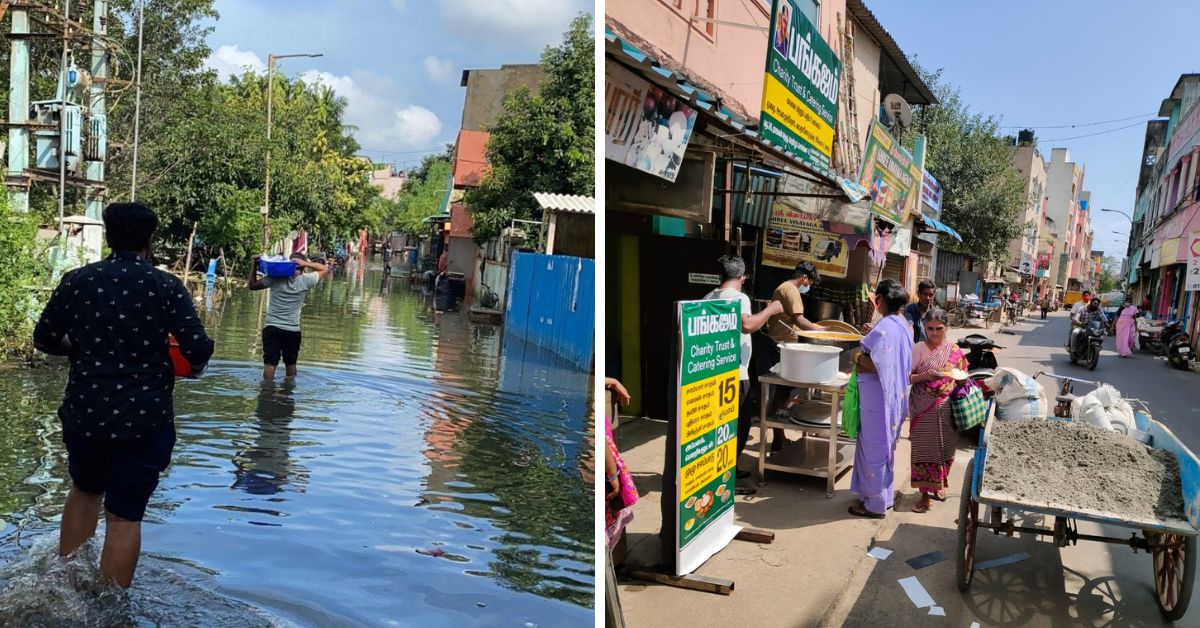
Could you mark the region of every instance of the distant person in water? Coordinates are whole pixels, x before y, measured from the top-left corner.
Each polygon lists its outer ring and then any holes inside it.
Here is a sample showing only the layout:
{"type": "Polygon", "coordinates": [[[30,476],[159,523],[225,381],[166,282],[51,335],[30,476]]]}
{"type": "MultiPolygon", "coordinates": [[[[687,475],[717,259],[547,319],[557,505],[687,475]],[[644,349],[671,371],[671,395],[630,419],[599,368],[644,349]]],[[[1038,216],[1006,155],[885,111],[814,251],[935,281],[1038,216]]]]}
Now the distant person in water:
{"type": "Polygon", "coordinates": [[[203,370],[215,349],[196,313],[190,294],[178,277],[154,268],[148,256],[158,218],[148,206],[134,203],[114,203],[103,211],[107,243],[112,252],[107,258],[66,273],[51,296],[34,331],[34,347],[51,355],[68,356],[70,368],[62,405],[58,408],[72,483],[61,519],[59,554],[68,557],[95,534],[102,500],[107,524],[99,570],[122,588],[131,584],[140,553],[142,519],[161,472],[168,466],[175,442],[173,406],[174,371],[167,335],[173,335],[195,374],[203,370]]]}
{"type": "Polygon", "coordinates": [[[264,368],[263,374],[264,380],[273,380],[280,360],[284,363],[286,377],[294,377],[297,372],[297,363],[301,340],[300,313],[307,293],[329,274],[329,269],[326,265],[310,261],[303,253],[294,253],[290,258],[297,263],[295,274],[290,277],[258,276],[259,256],[254,258],[248,285],[250,290],[270,289],[266,321],[262,334],[264,368]],[[310,269],[314,273],[305,273],[310,269]]]}

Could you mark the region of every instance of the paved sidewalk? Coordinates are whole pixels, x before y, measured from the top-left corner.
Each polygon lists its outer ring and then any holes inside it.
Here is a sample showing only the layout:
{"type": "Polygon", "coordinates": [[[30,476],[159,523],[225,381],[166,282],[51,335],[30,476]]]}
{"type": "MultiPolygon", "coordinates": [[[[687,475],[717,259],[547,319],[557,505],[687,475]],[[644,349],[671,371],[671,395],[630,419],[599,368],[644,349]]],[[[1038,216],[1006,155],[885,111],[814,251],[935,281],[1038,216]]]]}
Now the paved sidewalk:
{"type": "MultiPolygon", "coordinates": [[[[739,524],[775,531],[775,543],[767,545],[734,541],[695,573],[734,581],[737,589],[729,596],[623,581],[619,590],[627,624],[633,628],[728,624],[765,627],[941,625],[966,628],[976,621],[982,626],[1162,626],[1154,601],[1149,557],[1125,548],[1091,543],[1060,549],[1038,539],[980,536],[979,561],[1025,551],[1032,557],[1017,564],[978,573],[971,592],[959,593],[954,584],[956,524],[963,473],[972,455],[973,442],[961,438],[946,500],[922,515],[910,511],[919,494],[908,486],[910,445],[906,427],[896,453],[895,488],[902,496],[884,521],[853,518],[845,510],[857,500],[849,490],[851,469],[839,479],[833,499],[825,498],[823,480],[768,471],[769,484],[754,497],[737,497],[735,512],[739,524]],[[932,617],[911,603],[896,580],[915,575],[948,617],[932,617]],[[946,552],[946,561],[916,571],[903,561],[937,550],[946,552]],[[896,552],[880,562],[865,553],[874,543],[896,552]]],[[[666,423],[642,419],[626,421],[621,428],[622,451],[642,494],[627,534],[631,562],[650,565],[659,561],[659,491],[666,423]]],[[[1047,322],[1028,317],[1005,335],[995,323],[990,329],[950,329],[949,341],[979,332],[1010,348],[998,354],[1001,363],[1030,372],[1050,364],[1050,355],[1060,352],[1057,338],[1065,336],[1065,312],[1057,312],[1047,322]]],[[[755,469],[755,446],[760,431],[755,426],[741,463],[755,469]]],[[[1121,536],[1123,529],[1081,525],[1079,531],[1121,536]]],[[[1176,625],[1199,625],[1200,609],[1176,625]]]]}

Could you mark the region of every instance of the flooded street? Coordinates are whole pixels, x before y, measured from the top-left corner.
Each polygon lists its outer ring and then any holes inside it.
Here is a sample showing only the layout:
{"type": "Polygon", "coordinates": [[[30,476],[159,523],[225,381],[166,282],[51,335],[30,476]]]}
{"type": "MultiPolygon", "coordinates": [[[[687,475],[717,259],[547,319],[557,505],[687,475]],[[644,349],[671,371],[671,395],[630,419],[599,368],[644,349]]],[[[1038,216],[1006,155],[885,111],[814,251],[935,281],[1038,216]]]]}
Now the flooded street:
{"type": "Polygon", "coordinates": [[[591,625],[594,579],[589,374],[571,368],[543,349],[503,336],[502,327],[467,322],[466,313],[434,317],[422,295],[399,277],[381,294],[382,269],[375,263],[364,272],[322,283],[309,296],[303,310],[303,340],[296,382],[261,383],[261,335],[264,294],[238,289],[204,314],[217,348],[209,370],[200,380],[181,381],[175,390],[178,441],[172,461],[147,509],[141,564],[129,599],[78,591],[69,583],[93,577],[94,565],[65,565],[56,559],[57,521],[69,484],[56,410],[66,378],[65,362],[34,369],[0,369],[0,519],[0,615],[11,625],[71,625],[102,612],[126,625],[426,625],[545,626],[591,625]]]}

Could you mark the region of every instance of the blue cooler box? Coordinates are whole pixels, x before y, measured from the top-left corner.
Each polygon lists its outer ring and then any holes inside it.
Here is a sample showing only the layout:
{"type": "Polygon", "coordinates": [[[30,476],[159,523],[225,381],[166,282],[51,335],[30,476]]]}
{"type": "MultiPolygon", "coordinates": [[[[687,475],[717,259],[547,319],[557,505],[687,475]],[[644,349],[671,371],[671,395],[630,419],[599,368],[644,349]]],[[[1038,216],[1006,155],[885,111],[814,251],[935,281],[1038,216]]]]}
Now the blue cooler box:
{"type": "Polygon", "coordinates": [[[290,277],[294,275],[296,270],[296,262],[291,260],[283,261],[270,261],[259,259],[259,269],[261,273],[271,277],[290,277]]]}

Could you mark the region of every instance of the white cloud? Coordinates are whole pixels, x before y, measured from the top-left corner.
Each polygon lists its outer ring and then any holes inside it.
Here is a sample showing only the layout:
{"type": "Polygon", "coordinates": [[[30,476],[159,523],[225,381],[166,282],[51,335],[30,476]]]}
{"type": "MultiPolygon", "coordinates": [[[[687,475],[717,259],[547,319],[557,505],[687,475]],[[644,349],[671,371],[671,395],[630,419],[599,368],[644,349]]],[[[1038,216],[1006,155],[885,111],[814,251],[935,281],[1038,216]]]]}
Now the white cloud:
{"type": "Polygon", "coordinates": [[[321,83],[330,87],[347,101],[345,122],[358,128],[355,137],[362,146],[381,151],[423,149],[433,146],[441,135],[443,128],[442,122],[434,112],[418,105],[396,106],[401,99],[398,88],[391,80],[370,72],[356,72],[352,76],[336,75],[326,72],[310,70],[299,75],[308,83],[321,83]]]}
{"type": "Polygon", "coordinates": [[[424,58],[424,66],[427,73],[435,83],[452,83],[456,78],[455,73],[456,67],[453,61],[436,57],[431,55],[424,58]]]}
{"type": "Polygon", "coordinates": [[[256,73],[265,72],[267,65],[263,59],[252,51],[242,50],[236,45],[223,45],[213,52],[205,62],[206,67],[217,71],[221,80],[226,80],[232,76],[240,75],[248,70],[256,73]]]}
{"type": "Polygon", "coordinates": [[[406,0],[391,0],[392,6],[398,11],[404,11],[406,7],[406,0]]]}
{"type": "Polygon", "coordinates": [[[549,45],[561,42],[561,34],[568,29],[570,22],[581,9],[578,3],[561,0],[441,0],[442,21],[449,32],[467,41],[511,48],[527,48],[534,45],[537,52],[549,45]]]}

